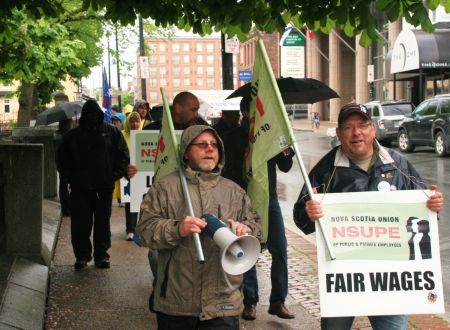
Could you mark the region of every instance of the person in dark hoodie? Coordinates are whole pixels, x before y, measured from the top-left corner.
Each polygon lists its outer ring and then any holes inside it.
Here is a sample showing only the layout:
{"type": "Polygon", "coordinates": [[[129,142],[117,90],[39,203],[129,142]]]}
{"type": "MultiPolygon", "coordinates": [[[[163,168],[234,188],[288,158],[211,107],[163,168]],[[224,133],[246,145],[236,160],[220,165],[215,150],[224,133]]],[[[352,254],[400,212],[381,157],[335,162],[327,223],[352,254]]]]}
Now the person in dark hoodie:
{"type": "Polygon", "coordinates": [[[114,181],[126,175],[129,161],[129,152],[123,134],[115,127],[103,122],[104,114],[97,102],[89,99],[83,106],[79,126],[69,131],[63,138],[58,154],[58,170],[68,178],[71,190],[70,194],[71,214],[71,240],[76,260],[74,267],[78,270],[84,269],[93,256],[96,268],[110,268],[109,256],[107,252],[111,245],[110,218],[114,181]],[[89,238],[93,227],[93,248],[89,238]]]}
{"type": "Polygon", "coordinates": [[[150,106],[148,102],[144,100],[137,100],[133,108],[133,112],[136,112],[140,114],[141,120],[141,125],[139,129],[141,129],[152,122],[152,119],[150,115],[150,106]]]}

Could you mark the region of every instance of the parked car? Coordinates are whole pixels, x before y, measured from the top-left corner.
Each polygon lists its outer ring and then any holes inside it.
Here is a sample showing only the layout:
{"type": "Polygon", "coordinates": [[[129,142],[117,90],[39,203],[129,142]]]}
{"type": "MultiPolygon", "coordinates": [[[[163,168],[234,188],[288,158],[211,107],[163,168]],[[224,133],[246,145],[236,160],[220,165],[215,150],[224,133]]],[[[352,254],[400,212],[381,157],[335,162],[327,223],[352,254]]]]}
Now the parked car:
{"type": "Polygon", "coordinates": [[[404,152],[410,152],[414,150],[415,146],[430,146],[434,147],[435,151],[438,156],[447,156],[450,152],[450,93],[443,95],[438,95],[419,104],[412,114],[411,118],[406,118],[399,128],[398,135],[398,141],[399,149],[404,152]]]}
{"type": "Polygon", "coordinates": [[[372,121],[376,126],[376,137],[379,142],[383,144],[388,145],[397,139],[398,128],[405,118],[405,117],[410,116],[415,107],[411,102],[405,101],[373,101],[368,103],[364,104],[371,116],[372,121]]]}

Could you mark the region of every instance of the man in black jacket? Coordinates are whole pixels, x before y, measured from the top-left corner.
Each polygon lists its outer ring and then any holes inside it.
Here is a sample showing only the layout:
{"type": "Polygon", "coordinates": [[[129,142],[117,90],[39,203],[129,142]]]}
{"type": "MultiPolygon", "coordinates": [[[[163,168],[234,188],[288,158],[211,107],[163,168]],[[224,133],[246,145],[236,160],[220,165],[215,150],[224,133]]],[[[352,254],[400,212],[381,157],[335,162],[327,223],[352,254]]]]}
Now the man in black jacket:
{"type": "Polygon", "coordinates": [[[110,268],[110,263],[107,251],[111,246],[110,219],[114,181],[126,175],[129,161],[129,152],[122,134],[116,127],[103,122],[104,114],[97,102],[89,99],[83,106],[79,126],[69,131],[63,138],[58,154],[58,170],[68,178],[70,186],[71,222],[71,239],[74,252],[76,258],[75,269],[80,270],[86,267],[88,262],[92,259],[92,250],[96,268],[110,268]],[[93,237],[94,247],[92,248],[90,237],[93,226],[93,237]]]}
{"type": "MultiPolygon", "coordinates": [[[[425,184],[411,164],[403,157],[394,150],[383,148],[375,139],[376,128],[364,106],[353,103],[342,106],[338,118],[338,126],[336,132],[341,144],[325,155],[311,171],[309,177],[312,187],[316,187],[317,192],[324,193],[356,192],[369,191],[398,190],[425,189],[425,184]]],[[[323,217],[323,211],[319,202],[311,199],[305,186],[294,207],[294,220],[297,226],[306,234],[314,232],[314,221],[323,217]]],[[[374,329],[406,329],[407,321],[407,315],[382,315],[368,317],[374,329]]],[[[321,319],[322,329],[351,329],[354,317],[332,317],[321,319]]],[[[436,191],[427,201],[427,207],[431,210],[437,212],[443,208],[443,197],[441,193],[436,191]]],[[[436,190],[437,186],[430,186],[429,189],[436,190]]]]}

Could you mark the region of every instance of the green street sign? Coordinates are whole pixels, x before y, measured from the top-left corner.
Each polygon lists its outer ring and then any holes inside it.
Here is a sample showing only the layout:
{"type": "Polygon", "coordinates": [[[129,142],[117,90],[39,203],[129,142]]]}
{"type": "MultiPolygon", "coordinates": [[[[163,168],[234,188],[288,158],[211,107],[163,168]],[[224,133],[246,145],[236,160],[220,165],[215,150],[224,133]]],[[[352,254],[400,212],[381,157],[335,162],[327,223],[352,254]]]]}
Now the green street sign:
{"type": "Polygon", "coordinates": [[[297,33],[290,33],[285,39],[283,43],[283,46],[305,46],[305,40],[303,36],[301,34],[297,33]]]}

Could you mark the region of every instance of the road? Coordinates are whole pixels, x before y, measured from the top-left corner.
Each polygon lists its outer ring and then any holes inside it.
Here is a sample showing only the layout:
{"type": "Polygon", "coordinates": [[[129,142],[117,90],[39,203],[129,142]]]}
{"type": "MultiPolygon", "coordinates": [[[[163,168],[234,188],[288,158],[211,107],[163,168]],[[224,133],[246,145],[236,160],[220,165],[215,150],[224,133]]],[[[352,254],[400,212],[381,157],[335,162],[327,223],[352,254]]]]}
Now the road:
{"type": "MultiPolygon", "coordinates": [[[[415,152],[408,154],[403,154],[414,166],[419,173],[426,184],[437,184],[439,190],[444,193],[445,201],[445,206],[439,215],[440,220],[439,225],[440,247],[445,301],[450,301],[450,228],[449,224],[450,216],[450,174],[450,157],[444,158],[437,157],[432,148],[418,147],[415,152]]],[[[285,221],[287,227],[297,233],[300,233],[293,221],[292,216],[292,209],[294,204],[297,199],[304,182],[298,164],[294,161],[294,165],[290,172],[286,173],[278,172],[278,190],[280,203],[285,221]]],[[[306,131],[295,131],[297,141],[303,161],[308,172],[326,152],[330,150],[331,146],[329,137],[306,131]]],[[[314,241],[314,236],[309,234],[307,237],[314,241]]],[[[393,149],[397,148],[394,144],[393,149]]]]}

